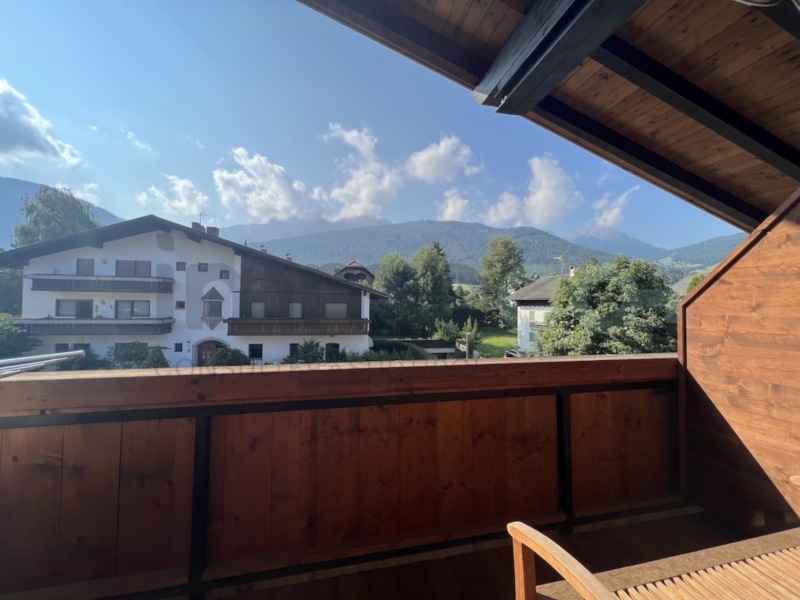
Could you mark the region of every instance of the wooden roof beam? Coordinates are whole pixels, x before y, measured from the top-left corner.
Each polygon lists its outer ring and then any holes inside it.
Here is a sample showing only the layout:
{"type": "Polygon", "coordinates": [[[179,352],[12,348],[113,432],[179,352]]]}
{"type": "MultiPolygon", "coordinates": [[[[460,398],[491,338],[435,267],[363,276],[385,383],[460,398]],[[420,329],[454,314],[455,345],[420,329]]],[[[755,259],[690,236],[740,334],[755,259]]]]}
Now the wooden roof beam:
{"type": "Polygon", "coordinates": [[[471,88],[475,85],[490,66],[490,61],[479,56],[454,41],[443,36],[385,3],[372,0],[298,0],[308,6],[438,72],[443,75],[471,88]]]}
{"type": "Polygon", "coordinates": [[[532,112],[555,125],[606,151],[621,161],[652,175],[656,180],[684,193],[695,200],[697,205],[733,224],[750,232],[767,217],[766,213],[693,173],[653,152],[558,100],[549,96],[541,100],[532,112]]]}
{"type": "Polygon", "coordinates": [[[497,106],[500,113],[523,115],[527,113],[608,37],[613,34],[646,0],[616,0],[612,2],[600,0],[538,0],[532,7],[499,54],[474,91],[475,98],[483,104],[497,106]]]}
{"type": "Polygon", "coordinates": [[[666,103],[775,168],[800,181],[800,151],[781,140],[687,80],[618,37],[613,35],[591,54],[591,58],[662,101],[666,103]]]}

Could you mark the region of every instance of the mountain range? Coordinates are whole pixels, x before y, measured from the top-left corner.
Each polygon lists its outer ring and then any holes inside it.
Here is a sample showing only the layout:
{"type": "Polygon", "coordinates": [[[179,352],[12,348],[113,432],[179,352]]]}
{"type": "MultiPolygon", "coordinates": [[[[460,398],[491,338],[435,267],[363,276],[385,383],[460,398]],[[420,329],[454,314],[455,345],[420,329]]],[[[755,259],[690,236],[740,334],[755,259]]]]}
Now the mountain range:
{"type": "MultiPolygon", "coordinates": [[[[745,233],[725,236],[670,250],[657,247],[617,231],[604,228],[595,228],[579,232],[564,239],[531,227],[501,229],[475,223],[431,221],[419,221],[393,224],[384,219],[367,217],[362,219],[332,223],[322,219],[299,219],[261,224],[245,224],[221,228],[220,235],[224,238],[254,246],[266,245],[269,252],[282,257],[289,255],[293,260],[328,271],[356,259],[374,271],[387,253],[397,252],[408,258],[421,247],[438,241],[448,255],[455,280],[467,283],[474,282],[490,240],[497,235],[509,235],[523,248],[528,273],[549,274],[566,272],[570,266],[583,264],[592,257],[604,262],[621,252],[633,258],[653,259],[666,267],[678,267],[686,271],[703,269],[719,262],[745,238],[745,233]]],[[[0,201],[6,217],[0,221],[0,247],[11,247],[15,225],[23,221],[22,204],[24,196],[34,197],[42,185],[22,180],[0,177],[0,201]]],[[[104,225],[122,221],[119,217],[97,206],[89,205],[96,219],[104,225]]]]}

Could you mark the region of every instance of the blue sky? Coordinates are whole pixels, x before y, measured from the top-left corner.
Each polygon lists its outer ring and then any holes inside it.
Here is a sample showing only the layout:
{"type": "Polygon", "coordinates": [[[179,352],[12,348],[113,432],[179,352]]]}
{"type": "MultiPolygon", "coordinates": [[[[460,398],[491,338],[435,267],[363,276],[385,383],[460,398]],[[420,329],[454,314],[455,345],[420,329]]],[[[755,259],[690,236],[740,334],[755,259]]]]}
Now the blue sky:
{"type": "Polygon", "coordinates": [[[737,230],[529,122],[478,105],[465,89],[300,4],[289,0],[206,2],[136,0],[131,2],[5,0],[0,26],[0,153],[0,175],[71,188],[76,194],[126,219],[150,213],[187,224],[205,212],[204,223],[222,226],[295,217],[322,217],[333,220],[375,215],[396,222],[424,219],[454,219],[500,226],[531,225],[563,236],[601,223],[656,245],[672,248],[737,230]]]}

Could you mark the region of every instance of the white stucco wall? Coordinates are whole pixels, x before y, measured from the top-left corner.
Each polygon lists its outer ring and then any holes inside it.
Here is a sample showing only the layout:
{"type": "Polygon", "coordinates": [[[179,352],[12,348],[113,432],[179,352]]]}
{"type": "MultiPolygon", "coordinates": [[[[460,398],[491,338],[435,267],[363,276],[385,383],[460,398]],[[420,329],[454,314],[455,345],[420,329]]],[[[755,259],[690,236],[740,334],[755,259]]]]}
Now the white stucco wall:
{"type": "MultiPolygon", "coordinates": [[[[22,318],[37,319],[56,316],[56,299],[93,300],[93,316],[114,319],[116,300],[150,300],[150,318],[175,318],[171,334],[153,335],[128,334],[122,335],[62,335],[36,336],[41,342],[36,353],[54,353],[56,344],[89,344],[102,357],[117,342],[142,342],[163,348],[165,356],[172,366],[190,366],[196,363],[196,347],[204,341],[215,340],[248,353],[249,344],[263,344],[263,362],[279,363],[289,352],[290,343],[301,343],[304,337],[276,336],[251,337],[227,335],[228,325],[221,321],[213,327],[203,320],[203,297],[213,286],[222,296],[222,318],[239,317],[239,293],[241,277],[241,258],[228,247],[205,240],[199,243],[190,240],[181,232],[151,232],[105,243],[103,248],[86,247],[32,259],[23,271],[25,275],[40,274],[76,274],[78,258],[94,258],[95,276],[115,276],[116,260],[151,260],[151,276],[175,279],[173,294],[104,292],[31,291],[31,278],[24,278],[22,318]],[[176,262],[186,262],[186,271],[176,271],[176,262]],[[230,271],[230,279],[220,279],[220,270],[230,271]],[[208,263],[208,270],[203,272],[198,270],[198,263],[208,263]],[[176,301],[185,301],[185,309],[176,309],[176,301]],[[176,342],[183,345],[181,351],[174,351],[176,342]]],[[[358,352],[367,351],[370,338],[366,335],[353,336],[314,336],[321,344],[338,343],[341,349],[358,352]]],[[[369,318],[369,294],[362,293],[361,318],[369,318]]]]}
{"type": "Polygon", "coordinates": [[[552,311],[552,307],[543,305],[535,306],[521,306],[517,305],[517,346],[526,352],[533,351],[533,344],[531,340],[531,323],[543,324],[548,313],[552,311]]]}

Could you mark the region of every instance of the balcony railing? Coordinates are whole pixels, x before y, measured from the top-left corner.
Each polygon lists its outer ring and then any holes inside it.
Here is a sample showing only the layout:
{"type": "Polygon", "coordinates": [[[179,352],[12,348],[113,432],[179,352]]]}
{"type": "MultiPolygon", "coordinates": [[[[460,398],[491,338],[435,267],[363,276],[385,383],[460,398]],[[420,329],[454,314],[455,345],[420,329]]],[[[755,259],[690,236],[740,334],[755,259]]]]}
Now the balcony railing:
{"type": "Polygon", "coordinates": [[[32,279],[32,290],[37,291],[100,292],[147,293],[154,293],[173,294],[174,279],[161,277],[128,277],[106,276],[88,276],[69,274],[32,274],[25,277],[32,279]]]}
{"type": "Polygon", "coordinates": [[[417,548],[434,548],[502,532],[506,521],[523,519],[532,524],[572,523],[673,500],[679,489],[677,358],[656,356],[273,366],[24,374],[0,381],[0,491],[0,594],[26,591],[32,597],[102,597],[150,590],[157,597],[200,596],[204,591],[334,565],[344,565],[417,548]]]}
{"type": "Polygon", "coordinates": [[[228,335],[235,336],[251,335],[262,336],[295,335],[299,336],[328,335],[366,335],[369,331],[369,320],[365,319],[303,319],[299,318],[281,319],[232,318],[224,320],[228,325],[228,335]]]}
{"type": "Polygon", "coordinates": [[[153,318],[119,319],[100,318],[90,319],[55,318],[29,319],[22,318],[13,320],[15,324],[24,329],[27,334],[34,335],[128,335],[161,334],[171,333],[175,318],[153,318]]]}

